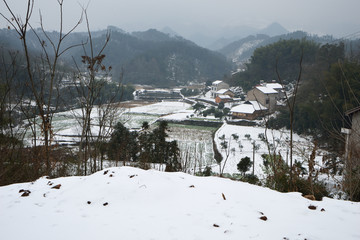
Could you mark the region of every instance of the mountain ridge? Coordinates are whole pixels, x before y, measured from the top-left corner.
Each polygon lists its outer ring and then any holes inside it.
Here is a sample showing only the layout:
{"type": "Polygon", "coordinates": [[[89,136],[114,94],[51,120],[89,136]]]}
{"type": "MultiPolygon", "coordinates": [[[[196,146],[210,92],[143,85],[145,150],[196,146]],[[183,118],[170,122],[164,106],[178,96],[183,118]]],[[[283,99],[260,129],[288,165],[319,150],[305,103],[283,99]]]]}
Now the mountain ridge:
{"type": "Polygon", "coordinates": [[[270,36],[264,34],[252,35],[242,39],[233,42],[228,45],[217,51],[224,55],[234,63],[239,64],[246,62],[252,55],[255,49],[264,46],[274,43],[280,40],[299,39],[307,39],[312,40],[318,43],[323,44],[331,42],[334,40],[331,36],[322,36],[320,37],[316,35],[311,35],[308,33],[301,31],[292,32],[280,35],[270,36]]]}
{"type": "MultiPolygon", "coordinates": [[[[154,29],[150,29],[143,32],[136,32],[128,33],[116,27],[109,26],[107,30],[103,30],[92,32],[92,40],[95,51],[102,48],[107,35],[105,34],[110,33],[110,39],[103,53],[106,56],[103,62],[104,66],[112,66],[113,72],[113,78],[118,79],[123,75],[123,82],[137,84],[151,84],[157,86],[174,86],[191,82],[203,82],[220,78],[231,71],[231,64],[220,54],[196,45],[196,44],[180,36],[172,36],[154,29]]],[[[14,30],[9,30],[5,29],[0,31],[0,44],[15,51],[22,51],[21,43],[16,37],[14,30]]],[[[81,56],[85,55],[84,50],[90,52],[89,46],[72,48],[63,55],[64,62],[72,63],[74,58],[78,65],[81,65],[81,56]]],[[[81,43],[87,43],[87,34],[83,32],[76,32],[69,35],[64,42],[63,48],[81,43]]],[[[40,53],[42,49],[34,33],[29,32],[28,37],[31,51],[40,53]]],[[[58,32],[46,32],[47,36],[55,42],[58,36],[58,32]]],[[[51,51],[51,45],[45,40],[45,45],[47,50],[51,51]]],[[[39,36],[43,39],[46,39],[43,33],[39,32],[39,36]]]]}
{"type": "Polygon", "coordinates": [[[241,26],[229,28],[225,28],[221,33],[220,37],[215,40],[211,43],[206,46],[210,49],[218,51],[223,48],[232,43],[240,40],[249,36],[253,36],[265,34],[271,37],[285,34],[290,32],[286,29],[280,24],[276,22],[274,22],[269,25],[263,28],[252,28],[245,26],[241,26]]]}

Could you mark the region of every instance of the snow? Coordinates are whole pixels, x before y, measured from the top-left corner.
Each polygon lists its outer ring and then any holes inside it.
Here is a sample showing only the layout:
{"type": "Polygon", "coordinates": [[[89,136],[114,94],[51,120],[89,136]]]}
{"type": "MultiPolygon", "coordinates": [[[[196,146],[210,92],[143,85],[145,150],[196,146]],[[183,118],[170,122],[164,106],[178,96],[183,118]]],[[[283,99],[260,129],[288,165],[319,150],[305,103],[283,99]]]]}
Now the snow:
{"type": "MultiPolygon", "coordinates": [[[[178,113],[190,108],[191,108],[191,105],[183,102],[173,101],[168,101],[164,102],[160,102],[143,106],[131,108],[119,108],[115,114],[115,122],[119,121],[123,122],[126,127],[133,128],[140,128],[144,121],[155,122],[159,117],[174,113],[178,113]]],[[[54,143],[71,143],[79,141],[79,136],[81,133],[81,127],[76,118],[82,118],[82,109],[74,109],[72,110],[54,114],[53,121],[52,120],[53,131],[55,134],[54,139],[54,143]]],[[[90,130],[97,135],[97,131],[99,130],[98,121],[100,117],[99,112],[100,110],[96,105],[91,114],[91,118],[93,122],[90,130]]],[[[31,134],[30,131],[27,135],[27,146],[32,144],[31,134]]],[[[38,128],[37,136],[41,136],[40,128],[38,128]]],[[[43,144],[40,140],[36,143],[43,144]]],[[[38,122],[40,125],[40,119],[38,118],[38,122]]]]}
{"type": "MultiPolygon", "coordinates": [[[[215,139],[218,149],[221,153],[224,160],[226,157],[226,153],[224,149],[222,151],[219,137],[224,135],[225,139],[228,143],[228,148],[235,150],[230,153],[224,169],[224,173],[240,173],[237,169],[237,165],[241,159],[247,156],[253,161],[253,142],[260,147],[255,153],[255,174],[261,178],[263,177],[263,161],[261,155],[269,153],[266,143],[258,136],[265,135],[265,128],[261,127],[239,126],[227,124],[223,124],[222,128],[219,128],[215,135],[215,139]],[[232,138],[232,134],[236,134],[240,137],[238,143],[232,138]]],[[[281,154],[285,162],[288,162],[289,144],[290,134],[288,130],[272,130],[268,129],[267,132],[269,142],[277,154],[281,154]]],[[[311,140],[295,134],[293,135],[294,147],[294,154],[293,159],[306,164],[313,147],[311,140]]],[[[318,163],[322,163],[322,153],[319,149],[317,153],[316,160],[318,163]]],[[[220,168],[215,164],[211,170],[218,172],[220,168]]],[[[224,164],[225,160],[221,163],[224,164]]],[[[249,172],[252,172],[252,168],[249,172]]]]}
{"type": "Polygon", "coordinates": [[[244,103],[236,106],[231,109],[231,112],[244,113],[252,114],[253,113],[258,110],[266,110],[268,109],[256,101],[248,101],[244,103]]]}
{"type": "Polygon", "coordinates": [[[164,116],[159,119],[166,120],[182,120],[187,119],[194,115],[194,110],[181,110],[175,113],[164,116]]]}
{"type": "Polygon", "coordinates": [[[228,95],[219,95],[217,96],[221,99],[225,99],[223,100],[227,99],[225,100],[233,99],[228,95]]]}
{"type": "Polygon", "coordinates": [[[221,89],[217,91],[216,94],[218,94],[222,95],[228,91],[231,91],[228,89],[221,89]]]}
{"type": "Polygon", "coordinates": [[[218,80],[215,81],[211,84],[213,85],[217,85],[223,82],[224,81],[218,80]]]}
{"type": "Polygon", "coordinates": [[[234,62],[238,62],[239,60],[239,59],[243,53],[260,44],[263,40],[253,40],[255,41],[250,41],[243,44],[232,54],[232,61],[234,62]]]}
{"type": "Polygon", "coordinates": [[[264,85],[268,88],[271,88],[275,90],[276,89],[283,89],[283,86],[281,84],[277,83],[267,83],[264,85]]]}
{"type": "Polygon", "coordinates": [[[257,86],[256,88],[262,92],[266,94],[277,94],[278,92],[272,88],[261,86],[257,86]]]}
{"type": "Polygon", "coordinates": [[[33,239],[40,240],[50,238],[54,240],[75,239],[97,240],[102,239],[152,239],[163,240],[176,239],[180,240],[205,239],[315,239],[344,239],[351,240],[360,239],[360,233],[358,229],[360,218],[360,203],[349,202],[325,198],[321,201],[311,201],[302,197],[299,193],[281,193],[262,187],[215,177],[197,177],[181,173],[168,173],[151,170],[147,171],[129,167],[107,169],[85,177],[69,177],[48,180],[44,177],[32,183],[23,183],[0,187],[0,224],[1,238],[7,240],[33,239]],[[21,197],[20,189],[30,190],[30,196],[21,197]],[[56,184],[61,184],[60,189],[52,189],[56,184]],[[310,205],[316,206],[316,210],[308,209],[310,205]],[[262,216],[267,216],[267,221],[260,220],[262,216]]]}
{"type": "Polygon", "coordinates": [[[129,109],[130,113],[149,113],[153,114],[164,115],[176,112],[176,111],[183,110],[187,109],[191,107],[191,105],[183,102],[175,101],[171,102],[167,101],[165,102],[161,102],[144,106],[132,108],[129,109]]]}

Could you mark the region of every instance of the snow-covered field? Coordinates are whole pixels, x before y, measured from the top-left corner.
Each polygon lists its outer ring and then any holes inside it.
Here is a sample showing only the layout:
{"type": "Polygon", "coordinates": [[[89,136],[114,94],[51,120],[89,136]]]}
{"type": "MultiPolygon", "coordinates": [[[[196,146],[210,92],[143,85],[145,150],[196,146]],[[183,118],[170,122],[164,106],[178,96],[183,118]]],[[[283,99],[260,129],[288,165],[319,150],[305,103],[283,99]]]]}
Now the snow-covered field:
{"type": "MultiPolygon", "coordinates": [[[[224,159],[223,164],[226,158],[226,154],[225,150],[221,148],[220,139],[218,138],[224,135],[225,139],[228,143],[228,149],[233,149],[230,153],[224,169],[224,173],[230,173],[230,174],[238,172],[237,165],[241,159],[247,156],[253,161],[253,144],[257,145],[258,150],[255,151],[255,174],[259,176],[263,175],[262,166],[262,160],[261,155],[269,153],[267,145],[259,136],[265,136],[265,128],[261,127],[238,126],[225,124],[216,132],[215,139],[218,149],[222,154],[224,159]],[[238,141],[235,141],[231,135],[235,134],[239,136],[238,141]]],[[[289,161],[289,143],[290,135],[288,130],[272,130],[268,129],[267,134],[270,144],[277,154],[280,153],[285,161],[289,161]]],[[[294,134],[294,154],[293,159],[302,162],[306,164],[313,147],[312,141],[304,137],[294,134]]],[[[319,164],[321,162],[323,151],[318,150],[316,159],[319,164]]],[[[218,171],[218,167],[213,170],[218,171]]]]}
{"type": "MultiPolygon", "coordinates": [[[[152,104],[130,108],[119,108],[115,118],[115,123],[120,120],[127,128],[141,128],[143,122],[146,121],[152,123],[161,117],[173,114],[183,114],[180,112],[187,112],[191,105],[181,102],[174,101],[172,102],[160,102],[152,104]]],[[[79,141],[78,137],[81,132],[81,126],[76,119],[82,117],[81,109],[74,109],[74,110],[58,113],[54,115],[52,124],[54,133],[55,135],[53,139],[54,143],[70,143],[79,141]]],[[[99,114],[99,109],[95,107],[92,112],[91,117],[93,121],[91,129],[94,135],[97,135],[99,114]]],[[[27,141],[30,146],[32,142],[31,134],[29,129],[27,141]]],[[[38,127],[37,136],[41,137],[40,127],[39,129],[38,127]]],[[[187,116],[180,115],[185,118],[187,116]]],[[[39,126],[40,124],[40,120],[38,120],[39,126]]],[[[41,144],[40,140],[37,144],[41,144]]]]}
{"type": "Polygon", "coordinates": [[[359,225],[360,221],[360,203],[349,202],[325,198],[321,201],[311,201],[302,197],[299,193],[281,193],[262,187],[215,177],[197,177],[181,173],[166,173],[153,170],[146,171],[128,167],[107,169],[86,177],[72,177],[53,179],[41,178],[31,183],[23,183],[0,187],[0,224],[1,240],[40,240],[51,239],[56,240],[73,239],[100,240],[127,239],[186,240],[217,239],[252,239],[277,240],[281,239],[302,240],[338,239],[355,240],[360,239],[359,225]],[[27,190],[30,195],[21,197],[27,190]],[[56,185],[61,185],[59,189],[53,189],[56,185]],[[317,208],[312,210],[309,206],[317,208]]]}
{"type": "Polygon", "coordinates": [[[148,105],[144,106],[136,107],[128,110],[132,113],[146,113],[157,114],[160,116],[171,114],[177,112],[191,108],[191,105],[188,104],[183,102],[175,101],[168,101],[170,102],[163,101],[165,102],[161,102],[148,105]]]}
{"type": "MultiPolygon", "coordinates": [[[[223,134],[231,150],[224,169],[224,173],[238,173],[237,166],[242,157],[249,156],[253,161],[253,144],[257,145],[258,149],[255,153],[255,174],[259,176],[263,175],[262,166],[262,160],[261,155],[268,152],[267,145],[259,138],[260,134],[265,134],[265,128],[257,127],[238,126],[225,124],[217,131],[215,139],[218,147],[224,157],[224,164],[226,157],[225,151],[221,149],[219,136],[220,138],[223,134]],[[240,138],[236,141],[230,136],[234,133],[240,138]]],[[[140,128],[144,121],[152,123],[159,119],[170,120],[179,120],[190,119],[194,114],[190,104],[182,102],[175,101],[171,102],[161,102],[125,109],[121,109],[116,117],[116,121],[122,121],[127,128],[140,128]]],[[[209,157],[212,153],[212,149],[210,130],[203,132],[198,129],[185,129],[182,131],[175,130],[175,132],[170,134],[170,140],[178,140],[184,158],[186,152],[197,146],[197,154],[204,154],[196,158],[202,159],[202,167],[211,164],[213,172],[218,172],[219,168],[209,157]]],[[[80,126],[77,122],[74,116],[81,115],[80,109],[56,114],[53,121],[54,133],[56,134],[54,140],[64,142],[73,142],[78,140],[78,136],[81,131],[80,126]]],[[[286,131],[274,131],[268,130],[268,137],[273,147],[276,148],[276,152],[281,154],[285,161],[289,157],[288,149],[289,133],[286,131]]],[[[312,149],[312,142],[305,138],[295,135],[294,138],[296,149],[295,147],[294,160],[307,163],[306,162],[312,149]]],[[[95,108],[92,114],[92,118],[95,124],[98,117],[98,110],[95,108]]],[[[318,151],[317,161],[321,163],[322,152],[318,151]]],[[[98,126],[92,126],[92,131],[96,132],[98,126]]]]}
{"type": "MultiPolygon", "coordinates": [[[[261,177],[263,173],[261,155],[268,152],[267,144],[260,139],[260,135],[265,133],[265,129],[260,127],[235,126],[235,125],[224,124],[217,132],[215,138],[218,148],[223,155],[225,164],[224,173],[239,173],[237,169],[237,165],[242,158],[248,156],[253,160],[253,146],[254,144],[259,148],[255,152],[255,174],[261,177]],[[226,151],[221,148],[219,137],[224,136],[228,144],[228,149],[232,149],[226,162],[226,151]],[[234,133],[240,138],[236,141],[230,136],[234,133]]],[[[120,109],[116,117],[116,121],[122,121],[127,128],[140,128],[144,121],[148,121],[150,124],[159,119],[170,120],[181,120],[190,119],[194,114],[190,104],[176,101],[170,102],[165,101],[126,109],[120,109]]],[[[186,153],[196,149],[198,157],[195,157],[202,163],[196,165],[204,167],[210,164],[214,172],[219,172],[219,168],[212,158],[211,130],[204,131],[197,129],[183,128],[183,130],[176,129],[173,133],[169,132],[170,140],[177,140],[182,152],[182,158],[186,157],[186,153]]],[[[54,134],[55,132],[54,142],[73,142],[78,141],[78,136],[81,131],[80,125],[73,116],[81,114],[80,108],[72,111],[64,112],[55,115],[53,120],[54,134]]],[[[269,140],[276,153],[280,153],[285,161],[289,159],[289,135],[288,131],[275,131],[267,130],[269,140]]],[[[294,134],[295,147],[294,160],[306,163],[312,150],[313,145],[310,140],[294,134]]],[[[95,107],[91,117],[94,121],[94,125],[91,130],[96,134],[97,128],[96,123],[99,113],[95,107]]],[[[316,160],[320,164],[322,156],[322,151],[318,151],[316,160]]]]}
{"type": "Polygon", "coordinates": [[[168,141],[176,140],[178,144],[180,151],[180,158],[185,171],[189,173],[193,173],[203,169],[207,166],[212,166],[216,163],[213,157],[212,138],[212,132],[216,130],[216,128],[204,127],[195,127],[173,124],[169,124],[170,130],[168,133],[168,141]]]}

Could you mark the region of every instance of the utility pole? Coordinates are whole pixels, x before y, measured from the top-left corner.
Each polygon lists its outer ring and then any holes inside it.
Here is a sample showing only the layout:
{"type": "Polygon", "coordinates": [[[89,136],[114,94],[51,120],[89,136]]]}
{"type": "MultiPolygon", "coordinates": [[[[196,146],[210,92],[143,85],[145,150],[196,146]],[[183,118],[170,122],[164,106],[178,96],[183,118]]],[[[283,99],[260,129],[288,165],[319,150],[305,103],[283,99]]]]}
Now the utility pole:
{"type": "Polygon", "coordinates": [[[255,152],[257,149],[257,145],[256,147],[255,141],[252,142],[253,148],[253,168],[252,175],[256,175],[254,174],[255,162],[255,152]]]}
{"type": "Polygon", "coordinates": [[[351,129],[343,128],[341,128],[341,133],[342,133],[346,135],[345,150],[345,165],[346,165],[348,161],[349,147],[349,137],[351,133],[351,129]]]}

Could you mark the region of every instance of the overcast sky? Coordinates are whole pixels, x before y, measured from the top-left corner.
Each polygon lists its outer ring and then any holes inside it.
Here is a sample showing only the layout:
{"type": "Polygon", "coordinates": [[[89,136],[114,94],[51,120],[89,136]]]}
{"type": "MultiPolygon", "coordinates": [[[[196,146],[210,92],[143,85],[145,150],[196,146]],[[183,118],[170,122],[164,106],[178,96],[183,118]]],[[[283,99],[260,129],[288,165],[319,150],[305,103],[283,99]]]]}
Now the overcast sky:
{"type": "MultiPolygon", "coordinates": [[[[215,32],[224,27],[247,26],[262,28],[274,22],[278,22],[289,31],[301,30],[322,35],[331,34],[340,37],[360,31],[360,0],[231,0],[90,0],[64,0],[64,8],[65,24],[69,27],[70,23],[74,23],[81,12],[81,5],[88,6],[88,13],[92,30],[104,29],[109,25],[113,25],[128,31],[145,30],[151,28],[161,29],[167,26],[185,37],[197,32],[208,33],[215,32]]],[[[57,0],[35,0],[36,9],[41,8],[45,25],[48,30],[58,30],[58,15],[57,0]]],[[[8,0],[8,2],[17,13],[24,14],[27,0],[8,0]]],[[[39,20],[38,9],[34,11],[33,22],[38,24],[39,20]]],[[[0,12],[7,13],[1,0],[0,12]]],[[[0,28],[6,27],[5,21],[0,19],[0,28]]],[[[85,31],[85,23],[78,30],[85,31]]]]}

